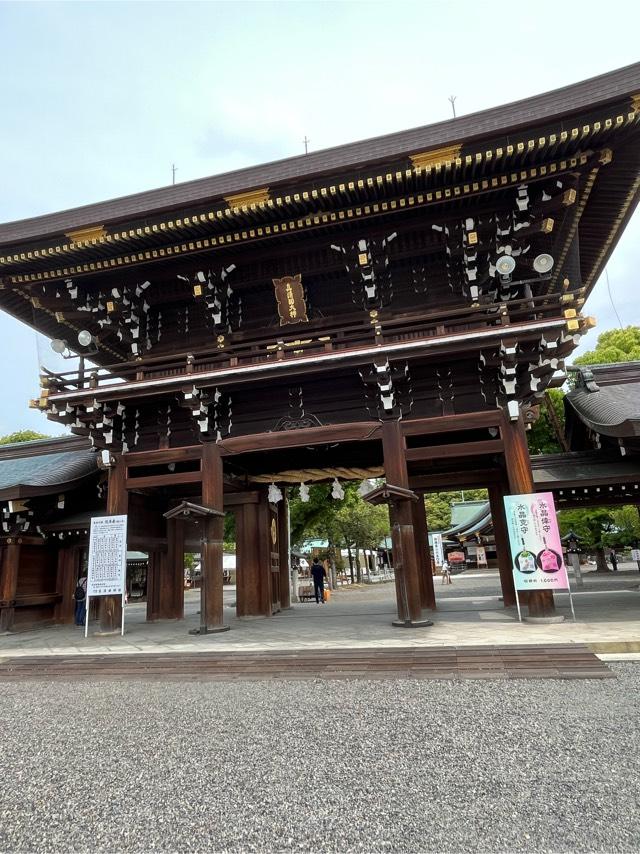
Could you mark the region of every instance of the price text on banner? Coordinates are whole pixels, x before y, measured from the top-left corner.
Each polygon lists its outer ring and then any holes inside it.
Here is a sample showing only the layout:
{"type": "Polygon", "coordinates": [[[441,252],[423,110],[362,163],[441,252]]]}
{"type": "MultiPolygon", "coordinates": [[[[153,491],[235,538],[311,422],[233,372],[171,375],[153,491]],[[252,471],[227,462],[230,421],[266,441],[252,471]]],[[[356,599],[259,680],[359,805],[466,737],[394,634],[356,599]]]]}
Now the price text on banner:
{"type": "Polygon", "coordinates": [[[87,596],[122,595],[125,589],[127,538],[127,515],[91,518],[87,596]]]}
{"type": "Polygon", "coordinates": [[[529,494],[505,496],[504,501],[508,527],[512,566],[516,589],[521,590],[544,589],[569,589],[567,572],[564,562],[553,497],[552,493],[529,494]]]}

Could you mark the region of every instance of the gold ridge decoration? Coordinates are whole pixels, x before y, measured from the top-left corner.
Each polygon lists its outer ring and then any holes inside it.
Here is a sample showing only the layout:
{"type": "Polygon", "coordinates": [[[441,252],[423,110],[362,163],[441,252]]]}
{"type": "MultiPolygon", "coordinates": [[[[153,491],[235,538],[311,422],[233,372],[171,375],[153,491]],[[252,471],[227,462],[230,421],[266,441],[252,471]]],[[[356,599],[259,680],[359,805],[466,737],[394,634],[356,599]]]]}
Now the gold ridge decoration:
{"type": "Polygon", "coordinates": [[[65,236],[70,240],[72,244],[81,245],[95,241],[103,241],[107,234],[104,224],[97,226],[92,226],[65,233],[65,236]]]}
{"type": "MultiPolygon", "coordinates": [[[[269,188],[225,197],[225,201],[236,205],[232,208],[187,216],[182,220],[163,222],[119,233],[105,234],[98,242],[112,244],[117,241],[143,237],[149,233],[199,225],[236,216],[247,211],[247,207],[261,206],[278,207],[291,201],[290,196],[273,200],[268,198],[269,188]],[[262,199],[253,197],[261,193],[267,194],[262,199]],[[238,207],[243,202],[244,208],[238,207]]],[[[481,163],[483,159],[488,163],[493,160],[497,163],[513,155],[516,150],[518,154],[537,149],[541,150],[550,145],[580,138],[582,143],[588,137],[603,130],[618,130],[629,124],[640,122],[640,114],[636,111],[577,128],[528,141],[526,145],[522,142],[505,147],[464,156],[464,166],[481,163]]],[[[0,256],[0,265],[26,260],[41,260],[48,256],[82,249],[85,245],[72,243],[54,247],[45,247],[16,255],[0,256]]],[[[301,196],[304,201],[320,197],[335,196],[338,190],[345,192],[345,184],[340,184],[338,188],[334,186],[304,191],[293,196],[295,202],[301,196]]],[[[428,172],[432,171],[428,159],[437,155],[444,158],[444,164],[451,162],[446,158],[452,156],[458,146],[453,145],[413,155],[417,159],[424,157],[428,172]]],[[[382,187],[386,179],[380,175],[375,178],[370,177],[358,181],[358,188],[364,188],[365,180],[369,188],[382,187]]],[[[403,173],[408,181],[415,173],[423,170],[416,165],[413,170],[395,173],[396,182],[403,184],[403,173]]],[[[543,164],[539,169],[530,169],[530,177],[536,177],[536,173],[546,174],[546,168],[543,164]]],[[[605,148],[602,163],[606,163],[609,152],[605,148]]],[[[445,189],[444,194],[447,199],[451,197],[451,190],[445,189]]],[[[392,182],[394,175],[387,174],[386,183],[392,182]]],[[[461,195],[460,187],[455,187],[453,195],[461,195]]],[[[104,266],[119,266],[105,260],[104,266]]],[[[436,171],[440,170],[442,163],[441,159],[436,165],[436,171]]],[[[477,192],[478,181],[473,183],[473,190],[477,192]]],[[[505,184],[507,179],[503,175],[501,183],[505,184]]],[[[492,178],[492,187],[498,186],[492,178]]],[[[80,235],[81,231],[75,231],[70,233],[80,235]]],[[[348,187],[355,187],[352,181],[348,187]]],[[[153,250],[162,254],[163,250],[153,250]]],[[[82,231],[91,231],[85,227],[82,231]]]]}
{"type": "MultiPolygon", "coordinates": [[[[368,205],[332,211],[312,218],[304,215],[288,222],[282,222],[279,227],[283,231],[297,231],[317,225],[349,219],[373,216],[408,206],[421,206],[442,201],[446,198],[467,196],[513,185],[525,180],[536,180],[565,172],[586,164],[590,158],[601,153],[589,150],[570,157],[564,157],[548,163],[515,172],[509,171],[474,181],[464,181],[447,188],[417,191],[399,199],[381,200],[368,205]]],[[[241,231],[229,232],[154,249],[146,249],[126,255],[98,260],[90,264],[84,263],[51,270],[6,276],[6,280],[12,284],[24,284],[57,279],[72,275],[77,275],[169,257],[197,250],[221,247],[226,244],[243,242],[270,236],[276,232],[276,226],[256,225],[241,231]]],[[[0,258],[0,262],[9,260],[0,258]]]]}
{"type": "Polygon", "coordinates": [[[224,199],[228,203],[230,210],[236,208],[240,209],[262,204],[270,200],[269,192],[269,188],[263,188],[247,192],[225,196],[224,199]]]}
{"type": "Polygon", "coordinates": [[[636,113],[640,111],[640,92],[631,97],[631,106],[632,110],[636,113]]]}
{"type": "Polygon", "coordinates": [[[303,323],[308,322],[307,312],[301,278],[301,273],[294,276],[288,276],[278,279],[273,279],[280,321],[280,325],[303,323]]]}
{"type": "Polygon", "coordinates": [[[458,159],[462,146],[458,143],[449,146],[410,155],[410,159],[415,169],[423,169],[429,167],[439,166],[447,163],[451,163],[458,159]]]}

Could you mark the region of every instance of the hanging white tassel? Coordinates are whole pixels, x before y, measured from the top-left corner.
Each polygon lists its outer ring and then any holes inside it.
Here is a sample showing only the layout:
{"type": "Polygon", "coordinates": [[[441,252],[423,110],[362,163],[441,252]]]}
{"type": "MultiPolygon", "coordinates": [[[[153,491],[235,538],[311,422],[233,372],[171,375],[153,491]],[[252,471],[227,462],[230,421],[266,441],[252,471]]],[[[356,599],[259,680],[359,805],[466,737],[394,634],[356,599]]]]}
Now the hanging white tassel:
{"type": "Polygon", "coordinates": [[[308,503],[310,499],[309,487],[303,482],[301,482],[299,490],[299,496],[302,503],[308,503]]]}
{"type": "Polygon", "coordinates": [[[272,482],[269,487],[268,494],[268,498],[269,502],[275,504],[279,502],[283,499],[283,494],[279,487],[274,483],[272,482]]]}
{"type": "Polygon", "coordinates": [[[344,490],[336,478],[334,478],[333,483],[331,494],[332,497],[337,500],[342,500],[345,496],[344,490]]]}

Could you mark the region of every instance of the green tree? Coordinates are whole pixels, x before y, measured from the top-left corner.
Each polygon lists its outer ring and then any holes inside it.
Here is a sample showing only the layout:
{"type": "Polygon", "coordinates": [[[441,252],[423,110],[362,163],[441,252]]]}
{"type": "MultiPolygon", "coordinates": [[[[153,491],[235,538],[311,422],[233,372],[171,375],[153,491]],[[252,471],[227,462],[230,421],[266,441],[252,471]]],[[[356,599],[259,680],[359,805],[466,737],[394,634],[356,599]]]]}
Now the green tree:
{"type": "Polygon", "coordinates": [[[608,364],[640,360],[640,327],[634,326],[629,326],[623,329],[614,329],[602,333],[598,336],[596,347],[592,350],[575,359],[574,364],[581,365],[608,364]]]}
{"type": "Polygon", "coordinates": [[[41,439],[52,438],[48,436],[31,430],[22,430],[0,437],[0,445],[25,442],[41,439]]]}
{"type": "Polygon", "coordinates": [[[561,536],[565,536],[570,530],[577,534],[580,539],[581,548],[588,551],[593,550],[596,561],[596,571],[601,572],[609,571],[605,556],[605,548],[615,542],[615,512],[613,508],[598,508],[578,509],[563,510],[558,513],[558,519],[561,536]]]}
{"type": "Polygon", "coordinates": [[[346,547],[355,549],[355,559],[358,584],[362,581],[362,569],[360,561],[360,549],[376,549],[380,543],[390,532],[389,516],[387,508],[382,506],[373,506],[356,495],[349,501],[345,500],[342,507],[336,513],[335,525],[336,531],[341,537],[346,547]]]}
{"type": "Polygon", "coordinates": [[[614,535],[616,545],[634,545],[635,540],[640,540],[640,518],[637,506],[625,505],[612,509],[614,535]]]}
{"type": "Polygon", "coordinates": [[[556,421],[562,431],[564,431],[564,393],[559,389],[549,389],[540,405],[538,418],[527,432],[528,447],[531,454],[546,454],[561,453],[563,449],[558,438],[552,417],[549,412],[548,401],[550,401],[556,421]]]}

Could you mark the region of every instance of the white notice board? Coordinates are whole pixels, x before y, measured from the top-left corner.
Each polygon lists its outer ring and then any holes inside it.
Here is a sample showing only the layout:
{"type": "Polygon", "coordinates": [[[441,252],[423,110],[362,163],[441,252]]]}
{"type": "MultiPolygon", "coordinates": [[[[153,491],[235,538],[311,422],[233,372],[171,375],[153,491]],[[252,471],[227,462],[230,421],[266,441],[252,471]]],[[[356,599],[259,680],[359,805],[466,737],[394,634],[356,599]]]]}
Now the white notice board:
{"type": "Polygon", "coordinates": [[[91,519],[88,571],[87,596],[123,595],[125,591],[127,539],[127,515],[96,517],[91,519]]]}
{"type": "Polygon", "coordinates": [[[432,535],[432,546],[434,562],[436,566],[442,566],[444,562],[444,554],[442,536],[439,532],[432,535]]]}

